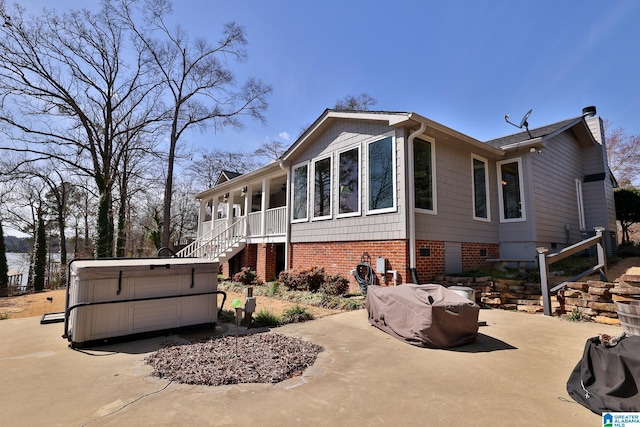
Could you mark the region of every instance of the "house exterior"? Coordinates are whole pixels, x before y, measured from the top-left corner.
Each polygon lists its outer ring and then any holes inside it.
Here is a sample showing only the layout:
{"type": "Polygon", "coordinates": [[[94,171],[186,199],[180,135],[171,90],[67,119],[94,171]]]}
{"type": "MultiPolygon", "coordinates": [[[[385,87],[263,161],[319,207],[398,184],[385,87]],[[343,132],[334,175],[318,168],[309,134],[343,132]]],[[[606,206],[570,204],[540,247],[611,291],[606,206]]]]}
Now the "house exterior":
{"type": "Polygon", "coordinates": [[[555,252],[588,236],[595,227],[604,227],[614,248],[617,244],[613,189],[616,183],[608,167],[602,122],[593,107],[586,107],[582,115],[550,125],[483,142],[412,112],[325,111],[276,162],[242,175],[223,173],[215,186],[195,196],[201,201],[198,239],[179,254],[219,258],[227,276],[246,266],[256,270],[263,280],[272,280],[282,269],[324,267],[326,272],[349,277],[355,290],[358,286],[351,273],[362,260],[369,261],[382,285],[429,281],[439,274],[455,274],[484,266],[493,259],[517,259],[536,263],[536,247],[544,246],[555,252]]]}

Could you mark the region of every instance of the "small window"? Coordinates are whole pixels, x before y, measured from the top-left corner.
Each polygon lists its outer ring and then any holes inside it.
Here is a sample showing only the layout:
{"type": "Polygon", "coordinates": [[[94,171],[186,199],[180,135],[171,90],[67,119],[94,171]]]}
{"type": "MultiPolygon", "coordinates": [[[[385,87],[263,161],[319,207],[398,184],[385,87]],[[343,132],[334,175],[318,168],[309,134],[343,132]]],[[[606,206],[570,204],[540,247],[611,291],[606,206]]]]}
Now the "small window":
{"type": "Polygon", "coordinates": [[[577,199],[578,213],[578,218],[580,230],[582,231],[586,229],[585,220],[584,207],[584,203],[582,187],[582,180],[575,178],[576,188],[577,199]]]}
{"type": "Polygon", "coordinates": [[[332,164],[331,157],[328,157],[314,161],[314,200],[313,219],[325,219],[331,217],[331,168],[332,164]]]}
{"type": "Polygon", "coordinates": [[[395,210],[395,162],[393,138],[391,136],[386,138],[372,142],[368,144],[367,158],[368,174],[368,212],[389,212],[395,210]]]}
{"type": "Polygon", "coordinates": [[[503,161],[497,163],[498,167],[499,187],[501,190],[499,192],[501,221],[506,222],[523,221],[526,219],[524,207],[523,185],[521,171],[521,158],[515,160],[503,161]]]}
{"type": "Polygon", "coordinates": [[[339,194],[338,201],[339,199],[338,216],[351,216],[360,214],[360,148],[357,147],[338,153],[339,172],[338,187],[339,194]]]}
{"type": "Polygon", "coordinates": [[[306,220],[308,216],[308,202],[307,204],[308,196],[308,165],[304,164],[293,168],[293,174],[292,213],[293,221],[299,221],[306,220]]]}
{"type": "Polygon", "coordinates": [[[486,159],[473,155],[472,156],[473,198],[474,212],[473,219],[488,221],[490,220],[489,212],[488,185],[488,167],[486,159]]]}
{"type": "Polygon", "coordinates": [[[413,145],[414,179],[414,188],[415,208],[435,212],[435,198],[433,156],[434,147],[432,142],[420,139],[415,139],[413,145]]]}

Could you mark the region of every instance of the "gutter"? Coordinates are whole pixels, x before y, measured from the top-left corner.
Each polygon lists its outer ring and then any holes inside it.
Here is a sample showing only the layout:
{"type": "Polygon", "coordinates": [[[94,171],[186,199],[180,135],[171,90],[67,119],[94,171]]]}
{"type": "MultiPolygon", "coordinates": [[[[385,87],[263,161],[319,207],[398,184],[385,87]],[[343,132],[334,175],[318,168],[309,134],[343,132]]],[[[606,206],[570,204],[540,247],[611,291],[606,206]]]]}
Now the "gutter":
{"type": "Polygon", "coordinates": [[[414,155],[413,142],[415,138],[426,130],[427,124],[421,121],[420,124],[420,128],[409,135],[407,152],[408,154],[407,168],[408,188],[407,199],[409,226],[409,268],[416,268],[416,242],[414,197],[415,193],[414,168],[413,153],[414,155]]]}
{"type": "Polygon", "coordinates": [[[287,175],[286,181],[287,183],[286,187],[285,200],[285,212],[286,218],[285,222],[286,226],[285,235],[285,247],[284,260],[285,270],[289,270],[289,251],[291,223],[291,213],[290,192],[291,188],[290,181],[291,178],[290,173],[290,169],[284,165],[284,161],[282,158],[278,160],[279,167],[283,170],[286,171],[287,175]]]}

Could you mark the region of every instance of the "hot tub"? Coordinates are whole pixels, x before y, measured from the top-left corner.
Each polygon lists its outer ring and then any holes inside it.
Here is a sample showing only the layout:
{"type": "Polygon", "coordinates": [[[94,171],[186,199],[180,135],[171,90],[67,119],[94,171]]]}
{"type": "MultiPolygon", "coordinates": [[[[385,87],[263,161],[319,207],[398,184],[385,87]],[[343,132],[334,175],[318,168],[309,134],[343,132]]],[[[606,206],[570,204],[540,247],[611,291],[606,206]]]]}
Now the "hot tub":
{"type": "Polygon", "coordinates": [[[215,326],[218,320],[217,295],[225,293],[217,290],[218,263],[209,260],[190,258],[147,258],[137,259],[74,260],[70,263],[65,314],[65,336],[70,342],[72,348],[83,347],[92,344],[135,338],[188,327],[203,326],[215,326]]]}

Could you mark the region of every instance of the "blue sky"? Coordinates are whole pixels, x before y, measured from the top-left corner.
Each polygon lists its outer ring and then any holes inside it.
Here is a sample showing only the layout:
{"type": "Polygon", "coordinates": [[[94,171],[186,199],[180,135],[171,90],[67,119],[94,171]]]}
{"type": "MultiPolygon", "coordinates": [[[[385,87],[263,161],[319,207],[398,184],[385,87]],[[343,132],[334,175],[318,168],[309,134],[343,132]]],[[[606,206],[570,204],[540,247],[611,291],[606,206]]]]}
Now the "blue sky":
{"type": "MultiPolygon", "coordinates": [[[[249,60],[236,68],[238,78],[254,76],[273,86],[266,124],[248,121],[243,132],[229,130],[216,134],[198,132],[184,135],[192,144],[214,148],[252,151],[266,141],[278,140],[286,144],[292,143],[304,127],[346,95],[366,92],[378,101],[373,110],[412,111],[483,141],[519,131],[503,120],[507,113],[516,124],[530,108],[529,126],[533,128],[580,115],[584,106],[596,105],[600,116],[631,134],[640,134],[640,0],[562,0],[511,1],[507,0],[416,0],[394,1],[364,0],[325,0],[317,2],[298,0],[179,0],[174,5],[175,21],[181,23],[193,37],[200,36],[216,41],[220,37],[223,24],[234,20],[246,28],[249,60]]],[[[54,7],[60,11],[80,7],[97,8],[99,1],[57,0],[54,7]]],[[[20,0],[29,13],[40,14],[44,6],[51,7],[47,0],[20,0]]]]}
{"type": "MultiPolygon", "coordinates": [[[[272,85],[266,125],[247,120],[245,131],[185,135],[194,143],[211,147],[237,147],[250,152],[265,141],[276,140],[292,143],[304,126],[313,122],[323,111],[348,94],[368,93],[378,101],[373,110],[413,111],[480,140],[494,138],[518,131],[503,120],[506,113],[517,123],[529,109],[534,109],[528,124],[535,127],[578,116],[584,106],[595,105],[600,116],[633,134],[640,134],[640,25],[640,2],[633,0],[609,1],[594,0],[478,1],[467,0],[433,1],[326,0],[319,2],[300,1],[219,0],[182,0],[174,4],[174,16],[191,34],[218,40],[224,23],[234,21],[245,27],[249,44],[247,62],[237,67],[238,77],[254,76],[272,85]]],[[[88,6],[85,0],[60,0],[55,3],[58,10],[88,6]]],[[[39,13],[48,2],[41,0],[21,0],[29,12],[39,13]]]]}

